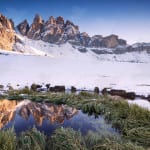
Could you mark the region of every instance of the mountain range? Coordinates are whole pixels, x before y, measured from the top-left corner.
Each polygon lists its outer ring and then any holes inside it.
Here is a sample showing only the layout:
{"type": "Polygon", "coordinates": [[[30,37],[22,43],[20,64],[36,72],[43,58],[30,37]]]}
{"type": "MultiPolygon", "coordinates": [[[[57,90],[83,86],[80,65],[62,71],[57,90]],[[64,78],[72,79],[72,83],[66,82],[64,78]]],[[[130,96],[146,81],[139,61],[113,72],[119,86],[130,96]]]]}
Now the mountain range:
{"type": "Polygon", "coordinates": [[[59,16],[60,17],[55,18],[51,15],[48,20],[44,21],[40,15],[36,14],[31,25],[30,26],[28,22],[26,19],[19,24],[15,27],[12,19],[8,19],[8,18],[1,14],[0,15],[0,49],[5,50],[24,52],[24,47],[26,47],[26,45],[20,37],[20,35],[29,39],[37,41],[43,41],[43,42],[57,45],[61,45],[67,43],[71,44],[73,48],[77,49],[81,52],[87,52],[90,48],[94,53],[99,54],[122,54],[128,52],[141,52],[145,51],[150,54],[150,43],[138,43],[131,45],[127,44],[126,40],[122,39],[121,39],[116,35],[111,35],[104,37],[101,35],[95,35],[91,37],[85,32],[80,33],[79,27],[69,20],[65,21],[63,17],[59,16]]]}

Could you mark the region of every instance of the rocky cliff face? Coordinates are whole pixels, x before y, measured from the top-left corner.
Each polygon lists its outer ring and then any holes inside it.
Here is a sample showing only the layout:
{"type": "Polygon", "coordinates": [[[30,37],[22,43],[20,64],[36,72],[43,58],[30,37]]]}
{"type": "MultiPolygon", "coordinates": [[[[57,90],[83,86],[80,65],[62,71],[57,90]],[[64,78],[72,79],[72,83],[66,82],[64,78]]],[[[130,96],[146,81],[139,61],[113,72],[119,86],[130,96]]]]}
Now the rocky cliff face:
{"type": "Polygon", "coordinates": [[[96,35],[92,37],[89,36],[86,32],[80,33],[79,28],[79,27],[69,20],[65,21],[63,17],[59,16],[60,17],[55,18],[52,16],[46,21],[43,20],[41,16],[38,15],[37,14],[33,20],[33,22],[30,27],[26,20],[24,21],[17,26],[18,29],[22,35],[26,35],[28,38],[36,40],[43,40],[43,41],[52,43],[61,44],[67,42],[72,43],[70,44],[75,45],[89,47],[99,47],[114,48],[118,46],[119,45],[126,45],[126,41],[118,38],[119,37],[115,35],[111,35],[107,37],[103,37],[100,35],[96,35]]]}
{"type": "Polygon", "coordinates": [[[0,15],[0,49],[11,50],[12,50],[13,44],[15,41],[14,26],[13,21],[8,19],[4,16],[1,14],[0,15]]]}
{"type": "Polygon", "coordinates": [[[33,22],[30,27],[29,31],[27,33],[27,37],[33,39],[37,40],[40,39],[40,35],[41,35],[44,23],[41,17],[42,16],[36,15],[33,21],[33,22]]]}

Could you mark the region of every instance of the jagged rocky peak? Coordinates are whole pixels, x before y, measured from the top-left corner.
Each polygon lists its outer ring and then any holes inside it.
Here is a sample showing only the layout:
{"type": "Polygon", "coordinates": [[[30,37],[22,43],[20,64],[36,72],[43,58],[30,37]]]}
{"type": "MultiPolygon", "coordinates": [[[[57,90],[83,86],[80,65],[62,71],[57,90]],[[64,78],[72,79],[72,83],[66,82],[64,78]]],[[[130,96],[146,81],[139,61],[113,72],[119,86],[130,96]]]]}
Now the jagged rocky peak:
{"type": "Polygon", "coordinates": [[[38,14],[36,14],[33,21],[34,23],[43,24],[43,22],[42,17],[38,14]]]}
{"type": "Polygon", "coordinates": [[[0,27],[3,28],[1,27],[6,28],[11,30],[15,29],[13,27],[15,26],[12,24],[14,24],[12,20],[13,19],[9,19],[5,17],[5,16],[0,13],[0,27]]]}
{"type": "Polygon", "coordinates": [[[67,39],[70,40],[71,39],[75,39],[78,34],[80,33],[79,28],[76,24],[75,26],[74,23],[69,20],[67,20],[64,26],[64,35],[65,33],[67,35],[67,39]]]}
{"type": "Polygon", "coordinates": [[[75,25],[74,23],[69,20],[67,20],[65,24],[65,28],[67,26],[72,26],[77,30],[79,30],[79,26],[75,25]]]}
{"type": "Polygon", "coordinates": [[[36,14],[33,20],[33,23],[31,25],[29,30],[27,34],[28,38],[35,39],[36,40],[40,39],[40,35],[42,31],[44,23],[44,21],[43,21],[41,16],[37,14],[36,14]]]}
{"type": "Polygon", "coordinates": [[[102,35],[96,35],[92,37],[89,36],[86,32],[80,33],[79,28],[79,27],[69,20],[67,20],[65,21],[63,17],[59,16],[60,17],[55,18],[52,16],[45,22],[43,21],[41,16],[39,15],[35,15],[35,19],[34,17],[33,22],[31,25],[29,29],[28,28],[28,23],[24,22],[17,26],[22,30],[19,30],[22,35],[27,35],[28,38],[36,40],[43,40],[43,41],[52,43],[61,44],[66,42],[70,42],[73,45],[78,45],[88,47],[100,47],[111,48],[115,48],[120,45],[126,45],[126,41],[122,39],[119,39],[117,35],[112,35],[105,37],[100,36],[102,35]]]}
{"type": "Polygon", "coordinates": [[[17,24],[17,28],[21,34],[25,36],[25,34],[26,36],[29,30],[29,24],[27,20],[26,19],[18,25],[17,24]]]}
{"type": "Polygon", "coordinates": [[[59,24],[57,24],[58,22],[57,18],[56,20],[52,15],[46,22],[44,25],[43,30],[41,33],[41,40],[46,41],[44,42],[56,43],[58,42],[60,38],[63,33],[64,29],[63,31],[63,23],[62,25],[59,21],[59,24]]]}
{"type": "Polygon", "coordinates": [[[5,17],[4,15],[0,14],[0,49],[8,50],[12,50],[13,43],[15,42],[14,26],[14,24],[12,20],[5,17]]]}
{"type": "Polygon", "coordinates": [[[47,24],[56,25],[56,21],[54,17],[52,16],[50,16],[48,21],[46,22],[46,26],[47,24]]]}
{"type": "Polygon", "coordinates": [[[64,18],[61,16],[60,16],[56,18],[56,24],[63,25],[64,25],[64,18]]]}

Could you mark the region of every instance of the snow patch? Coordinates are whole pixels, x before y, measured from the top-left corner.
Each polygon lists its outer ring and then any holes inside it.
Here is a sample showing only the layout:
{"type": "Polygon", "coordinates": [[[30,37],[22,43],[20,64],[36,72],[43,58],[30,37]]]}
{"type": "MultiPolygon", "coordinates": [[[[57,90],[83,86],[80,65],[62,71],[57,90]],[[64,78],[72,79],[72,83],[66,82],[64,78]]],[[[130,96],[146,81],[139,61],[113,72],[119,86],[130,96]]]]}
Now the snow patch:
{"type": "Polygon", "coordinates": [[[136,100],[132,101],[134,100],[128,100],[128,103],[131,104],[135,104],[146,109],[150,110],[150,102],[146,101],[148,100],[137,99],[136,100]]]}

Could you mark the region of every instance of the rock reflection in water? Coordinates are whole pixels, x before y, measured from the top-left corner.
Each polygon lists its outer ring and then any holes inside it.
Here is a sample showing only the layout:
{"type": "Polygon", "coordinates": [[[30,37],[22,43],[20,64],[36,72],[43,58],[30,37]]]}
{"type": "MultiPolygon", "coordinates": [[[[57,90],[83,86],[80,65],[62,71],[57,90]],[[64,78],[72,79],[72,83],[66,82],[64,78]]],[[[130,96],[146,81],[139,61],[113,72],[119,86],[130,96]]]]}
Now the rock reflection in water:
{"type": "Polygon", "coordinates": [[[109,125],[107,124],[102,116],[98,116],[100,117],[95,119],[95,117],[93,116],[88,116],[88,114],[85,114],[75,108],[70,107],[66,105],[57,105],[49,103],[40,103],[32,102],[28,100],[21,101],[17,101],[1,100],[0,103],[0,129],[2,130],[14,126],[14,128],[17,134],[18,134],[23,131],[27,130],[35,126],[37,129],[43,132],[47,135],[51,135],[55,130],[57,128],[61,126],[64,127],[70,127],[77,131],[80,130],[82,134],[86,134],[89,130],[96,131],[112,133],[116,134],[115,130],[109,125]]]}
{"type": "Polygon", "coordinates": [[[66,119],[68,120],[78,113],[78,110],[74,108],[69,107],[66,105],[56,105],[48,103],[38,103],[32,102],[28,100],[22,101],[21,102],[5,100],[1,100],[0,103],[0,128],[2,128],[11,121],[13,121],[15,117],[16,114],[20,116],[26,120],[28,120],[30,116],[33,116],[35,122],[38,126],[42,126],[43,122],[44,119],[50,121],[50,123],[57,123],[61,124],[64,123],[65,118],[66,119]]]}
{"type": "Polygon", "coordinates": [[[2,100],[0,102],[0,129],[4,127],[5,125],[11,121],[13,121],[15,116],[16,112],[17,101],[2,100]]]}

